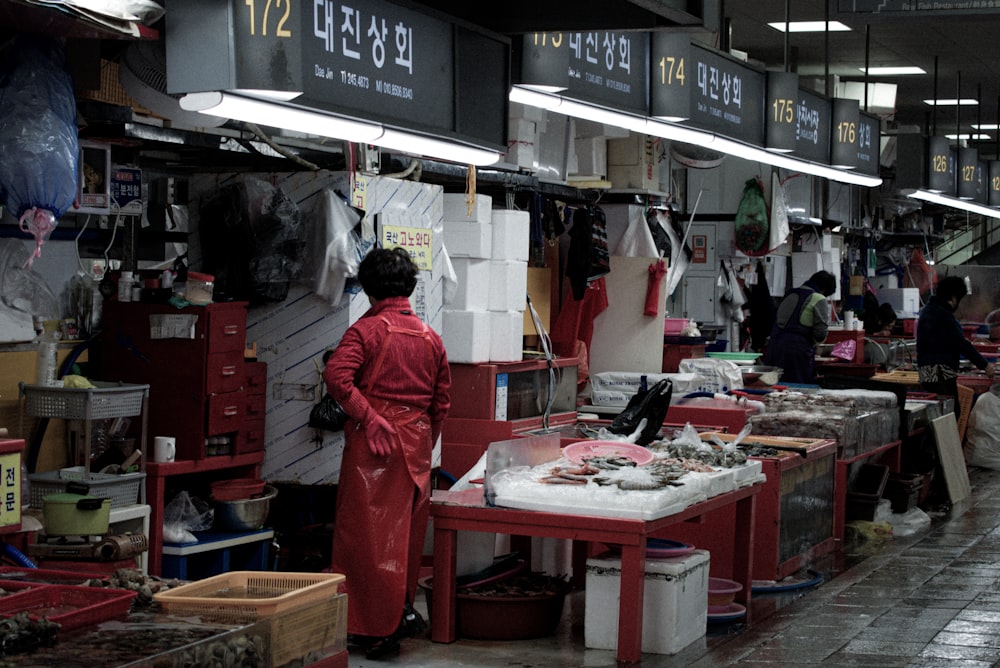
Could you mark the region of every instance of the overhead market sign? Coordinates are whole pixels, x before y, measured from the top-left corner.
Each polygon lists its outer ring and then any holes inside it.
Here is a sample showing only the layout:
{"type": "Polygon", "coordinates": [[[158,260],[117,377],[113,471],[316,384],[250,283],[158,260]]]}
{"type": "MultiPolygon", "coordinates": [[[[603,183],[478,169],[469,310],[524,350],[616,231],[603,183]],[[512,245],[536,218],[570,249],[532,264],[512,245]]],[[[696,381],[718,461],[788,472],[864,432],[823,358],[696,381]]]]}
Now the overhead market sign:
{"type": "Polygon", "coordinates": [[[932,13],[936,15],[949,14],[982,14],[995,13],[1000,10],[1000,0],[961,0],[953,1],[931,0],[838,0],[837,11],[843,14],[883,14],[887,15],[900,14],[932,13]]]}
{"type": "Polygon", "coordinates": [[[196,0],[173,0],[167,19],[166,37],[168,92],[172,94],[234,90],[262,91],[300,106],[347,115],[447,137],[470,140],[493,147],[506,147],[507,94],[509,85],[510,39],[385,0],[289,2],[275,4],[270,0],[230,0],[207,3],[196,0]]]}

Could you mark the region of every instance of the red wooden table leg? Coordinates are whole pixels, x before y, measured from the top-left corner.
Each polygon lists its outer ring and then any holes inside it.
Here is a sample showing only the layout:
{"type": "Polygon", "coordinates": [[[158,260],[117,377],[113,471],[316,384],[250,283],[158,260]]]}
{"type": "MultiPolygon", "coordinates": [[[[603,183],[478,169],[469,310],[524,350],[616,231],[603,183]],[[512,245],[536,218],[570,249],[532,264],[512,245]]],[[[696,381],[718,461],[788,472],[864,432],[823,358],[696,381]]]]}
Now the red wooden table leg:
{"type": "Polygon", "coordinates": [[[641,656],[645,563],[645,540],[641,540],[641,545],[622,545],[621,564],[618,639],[617,659],[620,666],[640,662],[641,656]]]}
{"type": "Polygon", "coordinates": [[[453,643],[457,638],[456,625],[457,590],[456,579],[457,562],[456,558],[457,534],[455,530],[443,529],[435,527],[434,534],[433,597],[433,606],[431,612],[431,637],[434,642],[453,643]]]}

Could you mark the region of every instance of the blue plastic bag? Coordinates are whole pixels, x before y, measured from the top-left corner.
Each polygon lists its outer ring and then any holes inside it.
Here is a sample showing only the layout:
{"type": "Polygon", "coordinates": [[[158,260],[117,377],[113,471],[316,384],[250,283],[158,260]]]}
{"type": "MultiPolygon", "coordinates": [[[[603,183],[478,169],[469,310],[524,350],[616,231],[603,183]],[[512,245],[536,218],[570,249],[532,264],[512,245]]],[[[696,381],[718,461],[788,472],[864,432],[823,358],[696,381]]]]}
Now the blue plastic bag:
{"type": "Polygon", "coordinates": [[[23,35],[10,42],[0,58],[0,186],[0,200],[19,221],[20,228],[36,238],[36,248],[27,265],[40,255],[41,246],[55,228],[57,221],[74,203],[77,191],[79,150],[76,108],[72,78],[65,66],[65,57],[61,44],[50,38],[23,35]]]}

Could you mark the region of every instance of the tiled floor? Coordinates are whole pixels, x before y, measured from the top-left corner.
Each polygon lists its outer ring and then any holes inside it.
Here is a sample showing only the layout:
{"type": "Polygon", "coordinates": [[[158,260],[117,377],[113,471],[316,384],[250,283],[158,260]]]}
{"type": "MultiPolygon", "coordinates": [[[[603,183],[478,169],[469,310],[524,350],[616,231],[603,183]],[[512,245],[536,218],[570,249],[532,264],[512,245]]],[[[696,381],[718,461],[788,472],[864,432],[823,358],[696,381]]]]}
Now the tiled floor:
{"type": "MultiPolygon", "coordinates": [[[[732,665],[772,664],[886,668],[896,666],[982,668],[1000,665],[1000,471],[971,469],[972,497],[946,511],[932,515],[931,529],[909,537],[895,537],[867,555],[839,555],[813,567],[827,576],[821,586],[789,593],[754,595],[754,625],[748,629],[738,625],[711,626],[706,635],[675,655],[643,654],[642,666],[650,668],[709,667],[732,665]]],[[[603,667],[616,665],[614,651],[584,649],[584,593],[575,591],[568,599],[560,626],[555,636],[531,641],[486,642],[461,639],[450,645],[432,643],[426,637],[404,641],[399,655],[380,662],[403,666],[562,667],[603,667]]],[[[359,654],[350,655],[351,667],[377,665],[359,654]]]]}

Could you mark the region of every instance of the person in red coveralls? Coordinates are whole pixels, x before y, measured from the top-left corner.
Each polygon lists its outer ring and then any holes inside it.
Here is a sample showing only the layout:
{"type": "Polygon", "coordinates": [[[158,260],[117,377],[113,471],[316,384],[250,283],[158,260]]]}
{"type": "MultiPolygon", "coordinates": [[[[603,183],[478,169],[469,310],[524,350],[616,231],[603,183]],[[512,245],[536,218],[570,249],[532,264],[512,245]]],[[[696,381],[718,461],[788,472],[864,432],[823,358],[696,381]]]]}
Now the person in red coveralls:
{"type": "Polygon", "coordinates": [[[348,603],[347,629],[351,643],[363,649],[370,660],[398,652],[400,639],[424,632],[427,624],[413,608],[429,512],[431,456],[450,404],[450,371],[442,339],[413,312],[409,299],[415,287],[419,270],[406,250],[375,248],[362,260],[357,277],[372,307],[347,330],[325,365],[324,378],[328,391],[350,417],[345,427],[345,446],[338,487],[331,571],[344,574],[348,603]]]}

